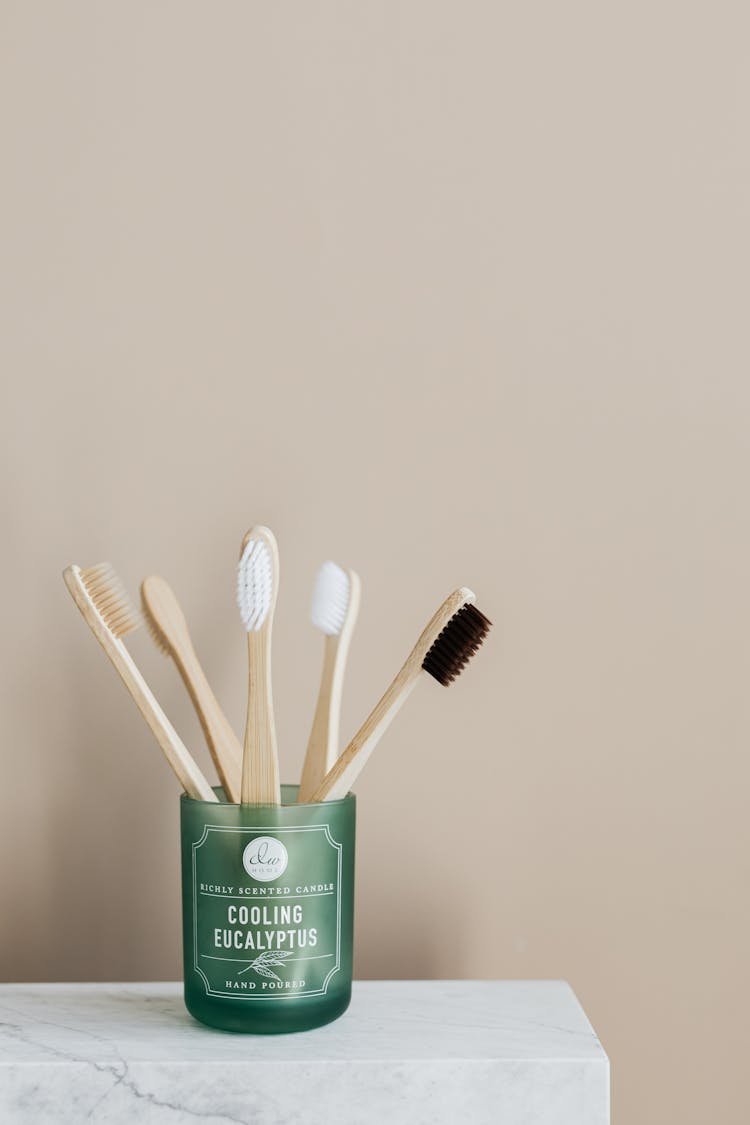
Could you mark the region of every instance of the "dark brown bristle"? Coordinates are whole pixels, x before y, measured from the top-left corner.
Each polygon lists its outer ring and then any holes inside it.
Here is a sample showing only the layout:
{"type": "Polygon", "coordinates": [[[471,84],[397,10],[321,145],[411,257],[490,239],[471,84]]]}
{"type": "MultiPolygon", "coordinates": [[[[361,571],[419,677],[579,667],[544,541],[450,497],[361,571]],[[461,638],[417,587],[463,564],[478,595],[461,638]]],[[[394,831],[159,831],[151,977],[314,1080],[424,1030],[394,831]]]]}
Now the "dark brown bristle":
{"type": "Polygon", "coordinates": [[[422,668],[444,686],[450,685],[457,677],[482,644],[492,625],[488,618],[472,604],[466,604],[456,612],[438,636],[424,658],[422,668]]]}

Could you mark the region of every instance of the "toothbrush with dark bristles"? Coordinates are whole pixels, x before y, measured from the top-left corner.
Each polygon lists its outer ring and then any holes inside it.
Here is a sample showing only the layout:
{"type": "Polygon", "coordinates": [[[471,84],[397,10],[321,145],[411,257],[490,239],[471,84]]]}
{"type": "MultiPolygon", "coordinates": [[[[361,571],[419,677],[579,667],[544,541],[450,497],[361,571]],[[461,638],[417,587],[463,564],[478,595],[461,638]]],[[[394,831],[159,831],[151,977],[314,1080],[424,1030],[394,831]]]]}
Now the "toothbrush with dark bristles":
{"type": "Polygon", "coordinates": [[[491,622],[474,606],[475,594],[463,586],[448,597],[429,622],[403,666],[385,693],[330,771],[310,798],[312,802],[340,799],[346,796],[382,736],[425,672],[445,687],[452,683],[479,649],[491,627],[491,622]]]}

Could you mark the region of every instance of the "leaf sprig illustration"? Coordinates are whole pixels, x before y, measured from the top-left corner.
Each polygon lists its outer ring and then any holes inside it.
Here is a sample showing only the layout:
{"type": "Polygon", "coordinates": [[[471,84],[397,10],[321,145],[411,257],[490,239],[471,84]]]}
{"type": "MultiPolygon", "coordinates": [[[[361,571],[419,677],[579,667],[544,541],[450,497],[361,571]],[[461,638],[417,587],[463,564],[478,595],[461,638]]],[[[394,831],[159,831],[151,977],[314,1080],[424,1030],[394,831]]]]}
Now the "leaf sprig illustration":
{"type": "Polygon", "coordinates": [[[251,969],[261,976],[279,981],[282,979],[272,970],[271,966],[277,967],[283,966],[287,958],[291,957],[291,951],[283,950],[269,950],[263,952],[254,960],[241,973],[251,969]]]}

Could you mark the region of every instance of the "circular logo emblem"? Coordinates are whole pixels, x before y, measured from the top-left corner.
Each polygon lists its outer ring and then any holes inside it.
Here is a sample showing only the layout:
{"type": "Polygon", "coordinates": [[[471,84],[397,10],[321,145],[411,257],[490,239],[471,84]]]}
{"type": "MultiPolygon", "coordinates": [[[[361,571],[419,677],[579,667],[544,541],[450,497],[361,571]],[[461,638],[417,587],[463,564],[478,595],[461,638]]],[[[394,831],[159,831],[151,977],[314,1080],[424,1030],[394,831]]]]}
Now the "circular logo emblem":
{"type": "Polygon", "coordinates": [[[260,836],[251,841],[245,848],[243,854],[243,865],[246,871],[253,879],[264,882],[272,881],[280,877],[286,869],[288,862],[288,855],[287,850],[281,841],[271,836],[260,836]]]}

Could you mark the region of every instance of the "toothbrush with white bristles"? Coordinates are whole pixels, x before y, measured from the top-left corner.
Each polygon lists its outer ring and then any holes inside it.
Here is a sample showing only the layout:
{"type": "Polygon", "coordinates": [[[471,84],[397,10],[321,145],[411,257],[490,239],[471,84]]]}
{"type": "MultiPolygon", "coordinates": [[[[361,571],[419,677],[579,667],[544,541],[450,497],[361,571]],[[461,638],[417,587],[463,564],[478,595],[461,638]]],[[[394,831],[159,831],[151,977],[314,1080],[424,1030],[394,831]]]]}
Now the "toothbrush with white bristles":
{"type": "Polygon", "coordinates": [[[309,738],[298,795],[298,803],[308,802],[339,755],[339,728],[342,690],[348,650],[359,610],[360,594],[360,579],[353,570],[345,570],[330,560],[319,568],[314,588],[311,611],[312,624],[325,635],[323,665],[316,709],[309,738]]]}
{"type": "Polygon", "coordinates": [[[271,643],[273,619],[278,589],[279,561],[277,542],[269,529],[259,526],[251,529],[243,538],[238,569],[237,598],[242,622],[247,632],[249,685],[241,783],[241,800],[243,804],[280,805],[279,769],[272,694],[271,663],[271,643]]]}

